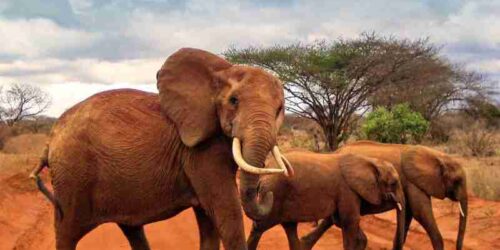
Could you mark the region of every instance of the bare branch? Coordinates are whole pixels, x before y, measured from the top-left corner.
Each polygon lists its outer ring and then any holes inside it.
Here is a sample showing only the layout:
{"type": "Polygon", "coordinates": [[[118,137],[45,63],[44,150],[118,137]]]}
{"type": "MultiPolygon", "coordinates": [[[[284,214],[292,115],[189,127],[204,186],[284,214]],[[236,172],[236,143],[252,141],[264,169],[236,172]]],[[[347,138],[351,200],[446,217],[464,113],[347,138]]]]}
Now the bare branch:
{"type": "Polygon", "coordinates": [[[51,103],[51,99],[50,96],[39,88],[31,85],[23,84],[12,84],[5,92],[0,91],[0,120],[10,126],[12,126],[19,121],[26,119],[32,118],[41,114],[47,110],[51,103]]]}

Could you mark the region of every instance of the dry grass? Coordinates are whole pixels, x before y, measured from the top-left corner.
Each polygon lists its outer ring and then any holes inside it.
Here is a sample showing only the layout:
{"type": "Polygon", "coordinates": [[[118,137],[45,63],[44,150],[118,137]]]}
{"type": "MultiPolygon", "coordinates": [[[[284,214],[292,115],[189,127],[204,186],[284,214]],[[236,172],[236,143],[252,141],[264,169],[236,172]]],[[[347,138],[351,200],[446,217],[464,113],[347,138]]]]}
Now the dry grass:
{"type": "Polygon", "coordinates": [[[16,190],[23,191],[36,191],[36,186],[32,181],[32,180],[28,178],[29,173],[33,170],[37,163],[39,159],[37,156],[29,154],[8,154],[0,153],[0,182],[7,184],[10,186],[15,187],[16,190]]]}
{"type": "MultiPolygon", "coordinates": [[[[43,134],[26,134],[10,138],[6,143],[4,149],[0,154],[0,175],[4,175],[8,173],[22,173],[27,175],[35,166],[44,147],[47,140],[47,136],[43,134]]],[[[490,157],[464,157],[456,156],[464,167],[467,173],[469,190],[476,195],[482,198],[493,200],[500,200],[500,160],[500,156],[490,157]]],[[[279,144],[284,152],[294,149],[303,149],[315,151],[315,145],[313,137],[305,131],[293,129],[279,136],[279,144]]],[[[452,144],[448,143],[449,144],[433,145],[436,149],[449,152],[452,144]]]]}
{"type": "Polygon", "coordinates": [[[5,142],[2,152],[10,154],[33,154],[39,156],[46,144],[48,139],[48,136],[44,134],[24,134],[10,138],[5,142]]]}
{"type": "Polygon", "coordinates": [[[23,168],[30,164],[35,162],[39,158],[31,154],[9,154],[1,153],[0,151],[0,170],[2,173],[5,172],[9,172],[18,169],[23,168]]]}
{"type": "Polygon", "coordinates": [[[36,191],[36,185],[27,177],[37,164],[40,157],[40,153],[44,148],[47,136],[43,134],[25,134],[18,136],[9,138],[6,143],[4,149],[0,154],[0,181],[12,187],[16,190],[23,191],[36,191]]]}
{"type": "Polygon", "coordinates": [[[456,130],[453,132],[453,136],[450,140],[449,145],[449,149],[451,152],[460,154],[464,156],[472,156],[477,157],[494,156],[498,153],[497,151],[500,144],[500,132],[496,130],[487,129],[482,123],[475,123],[471,124],[469,128],[465,130],[456,130]]]}
{"type": "Polygon", "coordinates": [[[467,177],[468,189],[475,195],[484,199],[493,200],[500,200],[500,157],[491,157],[477,158],[473,157],[461,158],[459,157],[458,159],[466,171],[467,177]]]}
{"type": "Polygon", "coordinates": [[[315,140],[313,135],[302,130],[292,129],[285,134],[283,132],[278,139],[278,143],[280,147],[284,152],[297,149],[313,151],[317,151],[323,146],[321,142],[316,142],[319,140],[315,140]]]}

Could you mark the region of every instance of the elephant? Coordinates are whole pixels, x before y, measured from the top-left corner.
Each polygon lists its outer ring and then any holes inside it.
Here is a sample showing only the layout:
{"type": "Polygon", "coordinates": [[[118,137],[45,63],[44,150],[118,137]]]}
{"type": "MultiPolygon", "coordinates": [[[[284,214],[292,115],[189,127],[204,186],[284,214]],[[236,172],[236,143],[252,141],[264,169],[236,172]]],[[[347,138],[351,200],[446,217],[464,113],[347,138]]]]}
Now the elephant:
{"type": "MultiPolygon", "coordinates": [[[[399,173],[405,194],[405,199],[407,203],[403,242],[405,240],[413,217],[422,225],[431,239],[432,245],[435,250],[441,250],[444,248],[442,236],[436,224],[432,209],[431,197],[442,199],[449,198],[450,200],[458,202],[460,214],[459,225],[456,243],[456,250],[462,249],[467,220],[468,210],[468,200],[466,178],[465,172],[460,164],[450,156],[446,154],[428,147],[417,145],[387,144],[370,141],[358,141],[339,148],[335,153],[341,154],[352,153],[375,158],[391,162],[399,173]]],[[[327,227],[328,221],[323,221],[316,230],[311,233],[309,240],[315,241],[320,237],[324,227],[327,227]]]]}
{"type": "MultiPolygon", "coordinates": [[[[311,249],[313,245],[305,241],[300,241],[297,234],[297,223],[302,222],[309,222],[321,219],[335,223],[342,228],[344,249],[365,249],[367,242],[366,237],[359,226],[360,216],[367,213],[376,213],[379,206],[387,209],[398,208],[397,219],[401,229],[399,239],[402,239],[404,220],[404,195],[397,171],[393,168],[391,163],[378,159],[352,154],[325,154],[302,151],[292,151],[284,154],[293,166],[294,173],[292,178],[275,175],[264,176],[260,180],[260,192],[272,192],[274,196],[274,204],[268,216],[264,218],[252,218],[254,222],[247,243],[250,250],[256,249],[262,234],[267,230],[279,224],[285,229],[290,249],[311,249]]],[[[395,240],[396,249],[402,249],[402,241],[395,240]]],[[[270,163],[268,167],[274,168],[275,164],[270,163]]]]}
{"type": "Polygon", "coordinates": [[[129,89],[121,89],[98,93],[67,110],[53,127],[47,147],[37,167],[30,175],[36,182],[39,188],[55,206],[55,223],[56,245],[57,250],[74,249],[83,236],[100,224],[108,222],[117,223],[128,240],[132,249],[150,249],[144,233],[143,225],[172,217],[186,209],[193,207],[199,228],[201,249],[219,249],[220,240],[225,249],[246,249],[242,209],[248,214],[258,218],[266,216],[273,206],[273,193],[258,193],[258,182],[262,174],[286,174],[293,169],[284,163],[276,142],[277,132],[284,119],[284,96],[282,84],[276,77],[259,68],[241,65],[233,65],[222,58],[209,52],[191,48],[183,48],[170,55],[157,74],[158,94],[129,89]],[[49,169],[54,193],[49,191],[40,179],[39,172],[45,167],[49,169]],[[263,165],[269,152],[275,156],[280,169],[266,169],[263,165]],[[240,188],[236,182],[236,174],[238,167],[242,170],[239,175],[240,188]]]}

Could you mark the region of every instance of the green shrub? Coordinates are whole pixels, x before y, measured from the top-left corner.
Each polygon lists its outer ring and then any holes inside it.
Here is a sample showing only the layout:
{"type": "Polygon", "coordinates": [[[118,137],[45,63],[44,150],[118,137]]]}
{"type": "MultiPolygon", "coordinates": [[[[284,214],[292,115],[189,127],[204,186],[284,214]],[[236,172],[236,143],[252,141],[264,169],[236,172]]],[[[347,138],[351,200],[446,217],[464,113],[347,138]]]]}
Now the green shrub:
{"type": "Polygon", "coordinates": [[[412,111],[407,104],[399,104],[388,110],[383,107],[376,108],[373,112],[369,113],[361,128],[362,135],[367,139],[374,140],[386,143],[403,143],[403,144],[412,142],[419,143],[427,131],[429,124],[420,113],[412,111]]]}

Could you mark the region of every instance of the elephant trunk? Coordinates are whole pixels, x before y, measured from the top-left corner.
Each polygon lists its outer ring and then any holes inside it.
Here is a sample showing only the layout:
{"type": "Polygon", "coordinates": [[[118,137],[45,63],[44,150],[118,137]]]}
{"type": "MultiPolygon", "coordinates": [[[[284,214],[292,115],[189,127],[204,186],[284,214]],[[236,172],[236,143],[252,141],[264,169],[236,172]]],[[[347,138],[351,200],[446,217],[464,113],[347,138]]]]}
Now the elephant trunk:
{"type": "MultiPolygon", "coordinates": [[[[240,194],[244,211],[251,218],[255,220],[261,219],[267,216],[271,210],[273,205],[273,192],[261,193],[259,195],[260,176],[242,170],[239,177],[240,185],[240,194]]],[[[264,167],[265,160],[275,143],[274,131],[270,129],[262,129],[258,130],[251,130],[245,138],[242,145],[243,159],[250,165],[260,168],[264,167]]]]}
{"type": "Polygon", "coordinates": [[[400,185],[399,191],[396,191],[396,194],[392,192],[388,194],[395,203],[396,203],[397,219],[397,228],[396,233],[394,238],[393,247],[394,250],[398,250],[403,249],[404,240],[405,224],[405,214],[406,210],[405,205],[405,200],[403,191],[401,191],[402,187],[400,185]]]}
{"type": "Polygon", "coordinates": [[[463,246],[463,242],[465,233],[468,214],[468,200],[467,195],[465,190],[461,192],[466,193],[464,194],[460,197],[459,202],[460,215],[459,226],[456,244],[456,248],[457,250],[461,250],[463,246]]]}
{"type": "Polygon", "coordinates": [[[404,230],[405,224],[405,209],[403,206],[403,209],[397,209],[397,230],[396,234],[397,234],[395,238],[394,247],[392,247],[396,250],[400,250],[403,249],[404,239],[404,234],[405,228],[404,230]]]}

